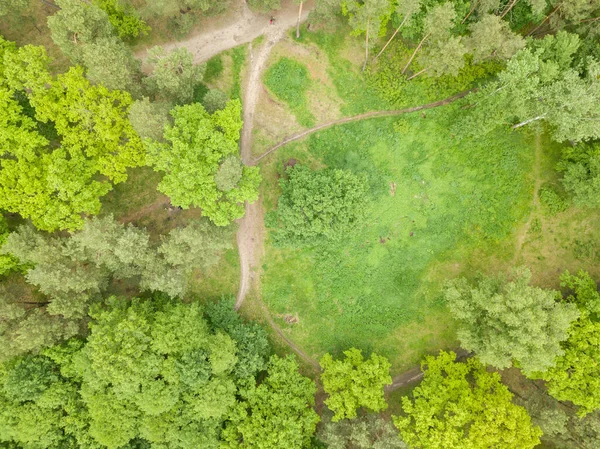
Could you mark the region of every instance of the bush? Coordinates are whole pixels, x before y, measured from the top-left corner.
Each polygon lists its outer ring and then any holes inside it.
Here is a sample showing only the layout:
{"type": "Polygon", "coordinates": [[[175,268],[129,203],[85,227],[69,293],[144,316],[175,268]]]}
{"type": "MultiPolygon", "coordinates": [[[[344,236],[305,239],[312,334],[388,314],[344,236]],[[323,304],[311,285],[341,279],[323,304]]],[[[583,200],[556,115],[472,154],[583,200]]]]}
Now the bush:
{"type": "Polygon", "coordinates": [[[600,207],[600,143],[594,144],[582,144],[564,149],[562,158],[557,167],[558,170],[564,172],[562,183],[566,190],[574,196],[573,202],[578,206],[595,207],[600,207]]]}
{"type": "Polygon", "coordinates": [[[548,212],[553,215],[565,211],[568,207],[568,202],[564,199],[557,193],[555,189],[550,186],[543,186],[539,192],[539,198],[541,203],[548,212]]]}
{"type": "Polygon", "coordinates": [[[367,198],[368,187],[366,177],[356,175],[348,170],[332,169],[313,171],[305,166],[296,166],[287,169],[288,178],[280,181],[282,192],[276,210],[268,215],[268,225],[278,227],[274,234],[275,240],[279,242],[314,242],[322,238],[334,240],[338,240],[351,230],[357,228],[364,215],[367,198]]]}
{"type": "Polygon", "coordinates": [[[271,92],[280,100],[287,103],[301,125],[306,126],[312,126],[314,123],[314,117],[307,107],[306,96],[306,91],[309,87],[311,82],[307,68],[302,64],[294,60],[284,57],[282,57],[279,61],[270,67],[265,74],[264,82],[271,92]]]}
{"type": "Polygon", "coordinates": [[[220,76],[223,71],[223,63],[221,55],[217,55],[207,61],[206,65],[206,69],[204,79],[206,82],[210,82],[216,79],[220,76]]]}
{"type": "Polygon", "coordinates": [[[216,112],[225,108],[227,104],[228,99],[226,94],[218,89],[210,89],[204,96],[201,102],[204,107],[209,114],[212,114],[216,112]]]}

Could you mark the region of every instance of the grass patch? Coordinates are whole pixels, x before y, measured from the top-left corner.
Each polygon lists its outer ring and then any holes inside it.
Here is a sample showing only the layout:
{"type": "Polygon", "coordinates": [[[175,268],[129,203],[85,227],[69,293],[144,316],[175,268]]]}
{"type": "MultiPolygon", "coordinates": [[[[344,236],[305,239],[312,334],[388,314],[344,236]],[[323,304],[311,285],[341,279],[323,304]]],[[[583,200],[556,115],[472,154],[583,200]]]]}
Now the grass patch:
{"type": "Polygon", "coordinates": [[[229,96],[233,99],[241,99],[241,76],[242,68],[246,59],[247,49],[246,45],[236,47],[231,50],[232,66],[233,85],[229,96]]]}
{"type": "Polygon", "coordinates": [[[204,82],[209,83],[215,80],[223,73],[224,67],[222,56],[220,54],[213,57],[206,62],[206,68],[204,76],[204,82]]]}
{"type": "Polygon", "coordinates": [[[273,94],[280,100],[286,103],[294,114],[301,125],[308,127],[312,126],[315,120],[307,105],[306,92],[311,83],[310,75],[305,65],[286,57],[282,57],[268,69],[264,76],[264,83],[273,94]]]}
{"type": "Polygon", "coordinates": [[[278,188],[275,181],[281,174],[286,158],[294,157],[303,163],[348,169],[368,176],[372,200],[365,225],[348,233],[342,242],[324,244],[318,247],[278,248],[268,242],[264,266],[263,289],[264,299],[275,314],[299,314],[299,323],[288,327],[293,339],[316,358],[328,351],[336,352],[354,346],[367,351],[375,350],[390,358],[396,370],[416,364],[424,354],[455,345],[454,325],[446,310],[440,294],[439,281],[428,280],[428,272],[437,262],[449,260],[457,247],[462,246],[464,250],[489,247],[509,237],[515,225],[524,219],[530,200],[530,181],[526,175],[532,164],[532,147],[520,134],[499,132],[477,140],[457,142],[448,131],[454,113],[452,107],[428,112],[426,120],[419,115],[403,116],[403,133],[395,131],[395,119],[374,119],[333,128],[314,135],[306,143],[292,145],[280,154],[263,172],[266,182],[267,207],[275,207],[278,188]]]}
{"type": "Polygon", "coordinates": [[[345,102],[341,109],[342,115],[354,115],[373,110],[390,109],[390,104],[378,94],[376,89],[369,85],[360,70],[360,64],[354,64],[344,56],[344,51],[348,49],[351,54],[357,50],[352,46],[358,43],[357,39],[349,38],[350,29],[346,25],[337,27],[335,32],[321,30],[317,31],[307,31],[304,24],[301,36],[296,42],[314,44],[326,54],[329,60],[328,76],[332,79],[339,97],[345,102]]]}

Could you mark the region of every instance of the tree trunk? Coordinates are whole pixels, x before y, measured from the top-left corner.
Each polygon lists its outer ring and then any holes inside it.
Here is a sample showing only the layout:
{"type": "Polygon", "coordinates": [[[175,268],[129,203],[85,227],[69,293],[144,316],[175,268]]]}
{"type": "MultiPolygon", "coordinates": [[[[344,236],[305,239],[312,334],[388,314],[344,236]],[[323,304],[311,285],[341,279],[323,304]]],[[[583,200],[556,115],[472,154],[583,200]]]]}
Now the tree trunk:
{"type": "Polygon", "coordinates": [[[370,22],[370,18],[368,18],[367,23],[366,34],[365,53],[365,60],[362,69],[363,73],[365,69],[367,64],[368,59],[369,45],[369,32],[370,22]]]}
{"type": "Polygon", "coordinates": [[[297,20],[296,33],[296,39],[299,39],[300,37],[300,24],[302,12],[303,5],[303,1],[300,1],[299,8],[298,16],[297,20]]]}
{"type": "Polygon", "coordinates": [[[407,81],[409,81],[414,78],[420,75],[428,70],[428,68],[425,68],[420,71],[412,75],[408,78],[407,77],[407,81]]]}
{"type": "Polygon", "coordinates": [[[542,114],[542,115],[529,119],[517,124],[512,126],[512,129],[517,129],[530,123],[541,119],[545,118],[546,114],[542,114]]]}
{"type": "Polygon", "coordinates": [[[417,47],[414,51],[406,65],[401,72],[401,74],[404,74],[410,65],[416,54],[419,50],[423,44],[426,39],[428,38],[431,33],[427,33],[422,39],[419,43],[417,47]]]}
{"type": "Polygon", "coordinates": [[[503,18],[504,18],[507,13],[512,9],[519,0],[513,0],[505,10],[500,17],[503,18]]]}
{"type": "Polygon", "coordinates": [[[476,0],[473,6],[469,12],[463,19],[461,22],[461,24],[465,24],[464,23],[470,16],[475,10],[478,4],[479,4],[479,0],[476,0]]]}
{"type": "Polygon", "coordinates": [[[384,46],[374,59],[375,60],[379,59],[378,58],[384,51],[397,34],[406,21],[408,17],[409,16],[406,16],[390,38],[386,43],[384,46]]]}

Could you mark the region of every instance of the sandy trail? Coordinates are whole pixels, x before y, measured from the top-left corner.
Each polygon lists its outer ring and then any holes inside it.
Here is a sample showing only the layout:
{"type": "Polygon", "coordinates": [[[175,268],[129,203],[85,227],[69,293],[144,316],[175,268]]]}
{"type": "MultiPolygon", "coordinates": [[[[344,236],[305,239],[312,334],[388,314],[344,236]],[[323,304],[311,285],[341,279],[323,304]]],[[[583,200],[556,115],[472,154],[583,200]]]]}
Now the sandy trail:
{"type": "MultiPolygon", "coordinates": [[[[271,35],[278,31],[284,31],[296,25],[298,14],[298,6],[290,0],[283,1],[281,9],[269,14],[251,11],[244,0],[240,0],[233,8],[227,18],[215,28],[209,21],[205,28],[182,41],[160,44],[164,49],[168,51],[183,47],[188,49],[193,54],[195,63],[201,63],[224,51],[252,41],[262,35],[271,35]],[[269,25],[271,15],[276,18],[275,25],[269,25]]],[[[308,0],[303,7],[302,20],[306,20],[313,7],[314,0],[308,0]]],[[[136,52],[136,56],[141,59],[145,59],[148,48],[136,52]]]]}

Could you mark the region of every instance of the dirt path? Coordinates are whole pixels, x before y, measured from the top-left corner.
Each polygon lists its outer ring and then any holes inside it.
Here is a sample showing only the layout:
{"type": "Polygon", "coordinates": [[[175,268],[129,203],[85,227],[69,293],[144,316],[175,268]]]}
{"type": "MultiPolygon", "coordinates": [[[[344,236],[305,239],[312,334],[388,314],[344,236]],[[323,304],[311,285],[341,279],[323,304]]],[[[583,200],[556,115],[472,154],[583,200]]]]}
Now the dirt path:
{"type": "Polygon", "coordinates": [[[397,110],[374,111],[358,115],[335,120],[318,125],[314,127],[288,137],[274,146],[258,157],[253,160],[254,165],[273,152],[289,143],[303,138],[318,131],[334,126],[367,119],[380,117],[395,116],[419,111],[434,108],[441,106],[446,105],[466,96],[475,90],[471,90],[462,92],[443,100],[423,105],[397,110]]]}
{"type": "MultiPolygon", "coordinates": [[[[265,33],[266,40],[255,50],[250,44],[250,61],[246,84],[243,89],[243,125],[240,144],[242,162],[247,165],[253,165],[252,156],[252,134],[254,126],[254,116],[257,104],[262,88],[261,75],[265,67],[272,49],[285,35],[286,30],[290,26],[285,22],[279,22],[267,29],[265,33]]],[[[264,247],[264,225],[262,203],[260,199],[252,204],[246,203],[244,216],[239,222],[239,229],[237,235],[237,241],[240,260],[240,284],[235,306],[236,311],[240,308],[251,286],[255,273],[253,269],[260,261],[264,247]]]]}
{"type": "Polygon", "coordinates": [[[541,146],[541,136],[538,132],[535,139],[534,176],[534,183],[532,203],[532,210],[526,222],[518,233],[515,243],[514,255],[510,266],[514,266],[517,264],[527,237],[528,231],[539,207],[539,192],[542,183],[541,174],[541,167],[540,167],[542,147],[541,146]]]}
{"type": "MultiPolygon", "coordinates": [[[[195,63],[203,62],[224,51],[252,41],[262,35],[267,35],[273,32],[273,27],[284,31],[296,25],[298,12],[298,7],[291,0],[283,1],[281,9],[272,13],[276,20],[274,26],[269,24],[270,14],[260,13],[251,11],[244,0],[239,0],[227,18],[215,28],[208,22],[206,28],[182,41],[163,44],[161,46],[168,51],[183,47],[188,49],[193,54],[195,63]]],[[[313,7],[314,0],[304,3],[302,18],[304,21],[313,7]]],[[[138,58],[145,59],[147,48],[135,53],[138,58]]]]}

